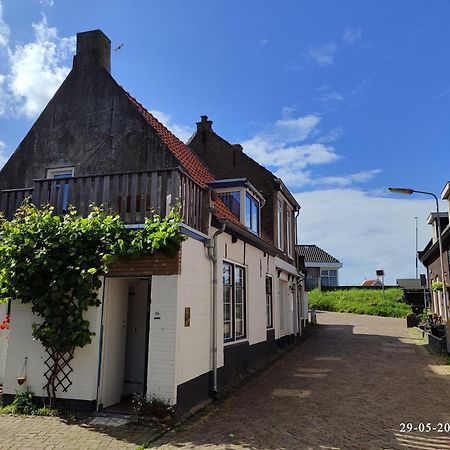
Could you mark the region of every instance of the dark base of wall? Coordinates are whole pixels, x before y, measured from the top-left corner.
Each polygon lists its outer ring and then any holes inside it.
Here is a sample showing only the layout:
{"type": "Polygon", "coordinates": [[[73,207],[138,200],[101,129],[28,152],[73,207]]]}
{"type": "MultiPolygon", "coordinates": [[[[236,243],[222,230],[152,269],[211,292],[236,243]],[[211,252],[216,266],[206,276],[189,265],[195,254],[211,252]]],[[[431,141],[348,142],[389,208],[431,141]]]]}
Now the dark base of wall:
{"type": "Polygon", "coordinates": [[[218,394],[213,392],[213,375],[212,371],[199,376],[194,379],[182,384],[177,387],[177,401],[176,412],[179,417],[183,416],[198,408],[199,405],[215,397],[220,396],[230,388],[236,385],[240,382],[266,365],[269,361],[274,359],[276,355],[299,339],[294,335],[285,336],[281,339],[275,340],[275,334],[274,330],[267,330],[267,340],[257,344],[251,345],[247,342],[242,342],[229,345],[224,348],[224,366],[218,369],[218,394]]]}
{"type": "Polygon", "coordinates": [[[212,390],[213,384],[213,371],[201,375],[178,386],[177,389],[177,396],[176,415],[180,417],[192,412],[200,404],[209,400],[213,394],[212,390]]]}
{"type": "MultiPolygon", "coordinates": [[[[97,406],[97,401],[95,400],[89,401],[85,400],[71,399],[57,399],[56,405],[58,409],[65,411],[74,411],[88,413],[95,411],[97,406]]],[[[14,400],[15,396],[14,394],[2,394],[2,401],[3,405],[7,405],[11,404],[14,400]]],[[[45,397],[33,396],[33,401],[38,407],[43,406],[48,403],[45,397]]]]}

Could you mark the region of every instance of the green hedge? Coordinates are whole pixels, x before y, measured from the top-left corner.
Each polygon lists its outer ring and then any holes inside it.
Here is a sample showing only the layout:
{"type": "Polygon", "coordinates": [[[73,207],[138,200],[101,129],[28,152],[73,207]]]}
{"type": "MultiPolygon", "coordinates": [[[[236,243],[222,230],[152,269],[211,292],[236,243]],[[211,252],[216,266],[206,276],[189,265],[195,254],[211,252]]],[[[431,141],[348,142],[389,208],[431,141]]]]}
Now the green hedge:
{"type": "Polygon", "coordinates": [[[372,290],[353,288],[355,289],[320,292],[316,289],[309,293],[309,306],[314,309],[326,311],[372,315],[388,317],[406,317],[411,311],[410,306],[404,303],[404,297],[403,290],[397,288],[386,289],[384,293],[380,290],[372,290]]]}

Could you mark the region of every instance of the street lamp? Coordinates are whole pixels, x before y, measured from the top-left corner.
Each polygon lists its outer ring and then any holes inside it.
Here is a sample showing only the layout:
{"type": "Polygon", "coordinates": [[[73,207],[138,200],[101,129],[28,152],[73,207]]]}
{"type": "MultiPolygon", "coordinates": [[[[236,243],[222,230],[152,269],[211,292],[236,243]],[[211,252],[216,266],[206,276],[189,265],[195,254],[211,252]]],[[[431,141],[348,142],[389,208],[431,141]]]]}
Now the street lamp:
{"type": "Polygon", "coordinates": [[[444,311],[444,318],[446,322],[448,318],[448,306],[447,291],[444,274],[443,251],[442,247],[441,232],[440,219],[439,206],[438,199],[436,195],[430,192],[421,191],[408,188],[391,187],[387,189],[391,192],[409,195],[416,193],[428,195],[434,197],[436,203],[437,219],[437,229],[439,250],[442,284],[443,289],[444,311]]]}

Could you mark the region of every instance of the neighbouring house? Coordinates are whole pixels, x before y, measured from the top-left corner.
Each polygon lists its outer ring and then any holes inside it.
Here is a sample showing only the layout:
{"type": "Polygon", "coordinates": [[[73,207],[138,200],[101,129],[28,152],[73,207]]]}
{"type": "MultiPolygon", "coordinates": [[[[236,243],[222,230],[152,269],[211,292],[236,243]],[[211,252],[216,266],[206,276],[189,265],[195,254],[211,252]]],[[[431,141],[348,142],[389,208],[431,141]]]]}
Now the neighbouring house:
{"type": "Polygon", "coordinates": [[[338,273],[339,269],[343,267],[343,264],[337,259],[316,245],[302,245],[304,244],[296,246],[298,254],[304,259],[304,263],[307,271],[306,282],[306,290],[310,290],[324,286],[339,286],[339,278],[338,273]]]}
{"type": "MultiPolygon", "coordinates": [[[[444,317],[445,313],[444,296],[442,291],[432,289],[433,283],[438,282],[442,282],[442,276],[438,236],[438,220],[440,226],[445,284],[447,287],[447,299],[449,294],[448,288],[450,281],[449,273],[450,259],[450,227],[449,223],[450,209],[450,180],[445,186],[441,194],[442,200],[447,200],[448,206],[448,212],[440,212],[438,217],[437,211],[429,214],[428,221],[432,228],[432,237],[423,250],[418,252],[419,259],[426,268],[427,272],[428,285],[431,294],[430,305],[432,312],[444,317]]],[[[447,316],[450,316],[450,311],[447,311],[447,316]]]]}
{"type": "Polygon", "coordinates": [[[361,287],[383,287],[383,282],[378,278],[374,279],[366,279],[361,283],[361,287]]]}
{"type": "MultiPolygon", "coordinates": [[[[295,252],[298,204],[281,181],[234,146],[224,142],[223,154],[216,160],[207,156],[215,148],[205,144],[200,150],[203,135],[202,124],[211,125],[203,118],[188,147],[183,143],[111,77],[110,41],[100,30],[77,33],[77,48],[72,70],[0,173],[1,208],[7,218],[11,217],[24,198],[30,196],[35,204],[51,203],[60,214],[72,203],[84,216],[90,203],[103,204],[119,214],[130,227],[140,227],[153,210],[164,216],[171,206],[180,201],[184,220],[182,231],[188,238],[176,256],[171,258],[156,254],[119,262],[112,267],[99,292],[101,307],[89,309],[85,315],[95,335],[91,344],[77,350],[58,388],[57,395],[61,406],[87,410],[108,408],[134,392],[165,399],[183,413],[239,379],[240,375],[259,366],[282,345],[301,335],[307,311],[304,289],[304,270],[295,252]],[[242,164],[235,171],[231,163],[239,158],[242,164]]],[[[16,380],[26,362],[26,382],[38,397],[46,383],[46,350],[32,338],[31,325],[35,319],[29,306],[16,301],[11,304],[11,323],[5,339],[0,341],[0,378],[3,382],[3,399],[10,402],[18,386],[16,380]]]]}

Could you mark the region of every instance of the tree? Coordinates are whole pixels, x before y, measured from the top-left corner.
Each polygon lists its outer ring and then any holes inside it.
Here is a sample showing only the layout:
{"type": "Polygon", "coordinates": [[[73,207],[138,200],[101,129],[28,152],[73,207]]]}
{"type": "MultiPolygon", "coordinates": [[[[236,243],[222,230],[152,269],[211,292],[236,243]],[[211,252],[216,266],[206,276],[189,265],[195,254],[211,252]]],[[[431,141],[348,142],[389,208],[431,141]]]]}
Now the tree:
{"type": "Polygon", "coordinates": [[[32,336],[39,340],[50,355],[51,367],[46,386],[50,406],[55,406],[57,377],[66,363],[72,359],[76,348],[81,348],[91,343],[94,333],[90,331],[90,324],[82,315],[91,307],[97,307],[100,303],[98,291],[101,286],[101,280],[114,260],[123,256],[151,254],[157,251],[173,254],[178,251],[185,237],[180,234],[179,227],[182,219],[177,209],[170,212],[167,218],[160,218],[157,214],[146,220],[144,228],[139,230],[127,230],[119,215],[109,214],[99,207],[92,206],[88,217],[80,217],[75,208],[69,207],[68,212],[61,216],[54,214],[54,208],[48,205],[38,208],[26,199],[11,221],[0,219],[0,302],[19,300],[23,303],[31,305],[32,312],[40,319],[33,324],[32,336]]]}

